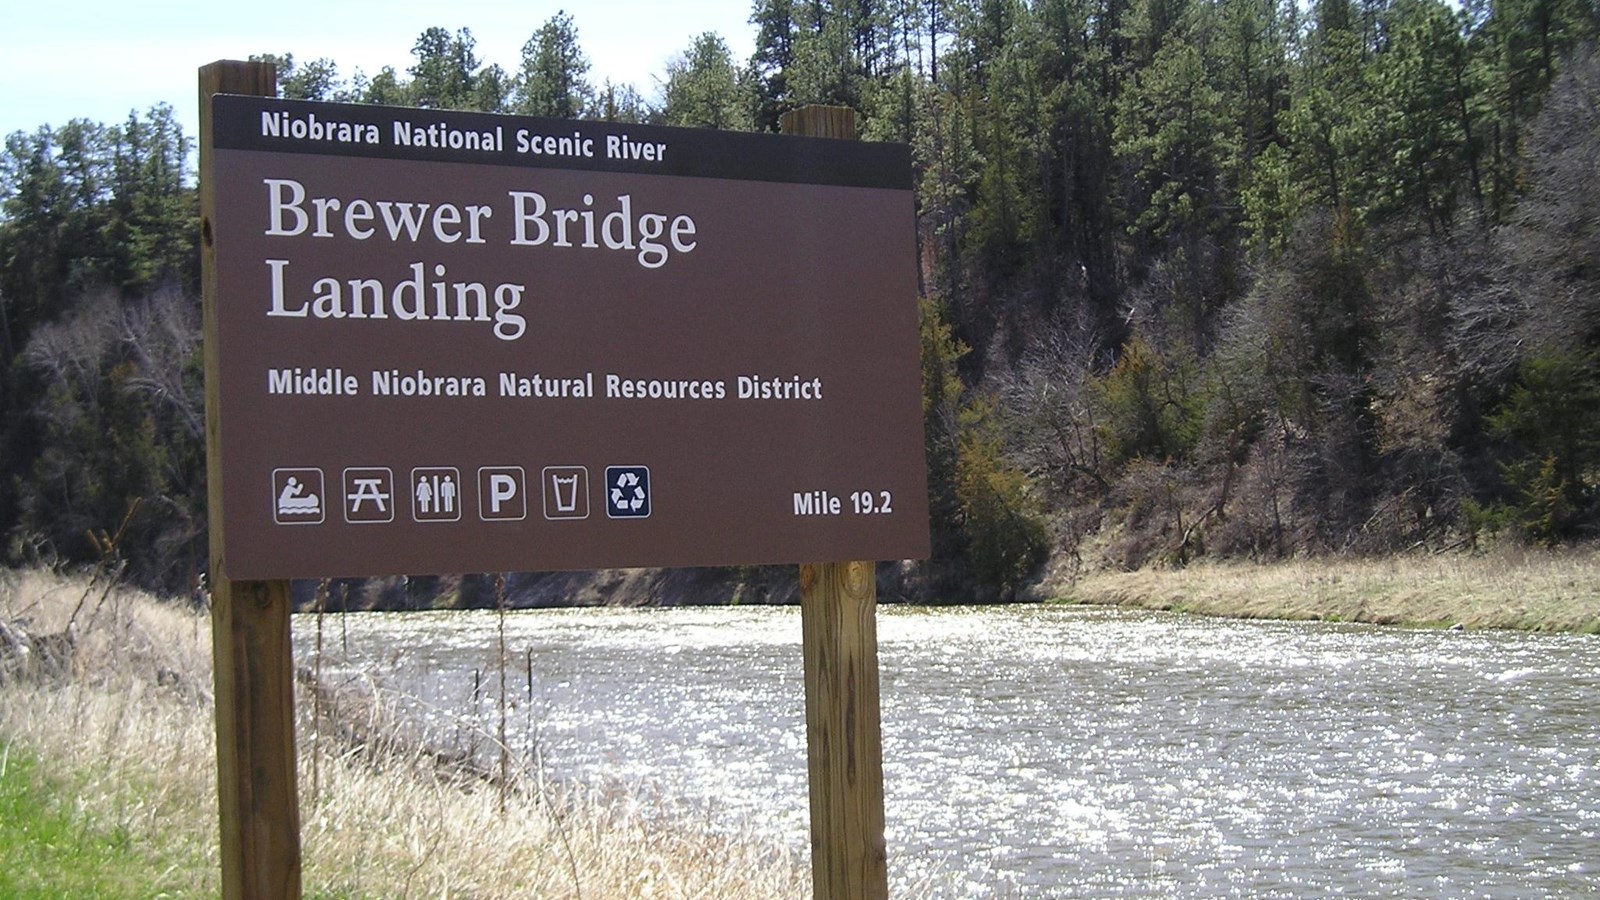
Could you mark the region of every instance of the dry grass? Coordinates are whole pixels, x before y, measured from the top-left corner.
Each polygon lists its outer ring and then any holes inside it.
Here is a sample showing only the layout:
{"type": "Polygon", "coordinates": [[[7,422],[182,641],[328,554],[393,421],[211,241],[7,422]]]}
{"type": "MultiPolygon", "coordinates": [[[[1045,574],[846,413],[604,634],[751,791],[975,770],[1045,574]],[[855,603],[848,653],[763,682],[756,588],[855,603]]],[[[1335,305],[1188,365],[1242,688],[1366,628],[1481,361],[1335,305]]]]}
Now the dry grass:
{"type": "Polygon", "coordinates": [[[1202,563],[1184,569],[1092,574],[1062,593],[1068,602],[1115,605],[1234,617],[1300,619],[1479,628],[1509,628],[1548,631],[1600,632],[1600,550],[1538,551],[1509,548],[1485,555],[1451,554],[1395,557],[1380,559],[1299,560],[1270,564],[1202,563]]]}
{"type": "MultiPolygon", "coordinates": [[[[433,755],[405,745],[379,705],[360,706],[362,743],[329,736],[353,733],[350,727],[327,728],[311,741],[308,702],[302,701],[299,745],[304,883],[307,896],[406,897],[770,898],[807,896],[811,890],[803,860],[753,837],[712,836],[668,814],[658,801],[558,787],[528,776],[505,795],[481,775],[439,763],[433,755]],[[318,775],[314,797],[309,787],[313,765],[318,775]]],[[[39,681],[11,680],[0,686],[0,740],[24,750],[77,795],[66,799],[86,827],[126,835],[147,854],[172,861],[171,884],[150,885],[149,896],[216,896],[218,889],[214,743],[208,621],[203,614],[126,590],[94,590],[78,612],[79,646],[71,678],[39,681]]],[[[60,630],[86,595],[87,581],[28,571],[0,575],[0,621],[26,620],[34,634],[60,630]]]]}

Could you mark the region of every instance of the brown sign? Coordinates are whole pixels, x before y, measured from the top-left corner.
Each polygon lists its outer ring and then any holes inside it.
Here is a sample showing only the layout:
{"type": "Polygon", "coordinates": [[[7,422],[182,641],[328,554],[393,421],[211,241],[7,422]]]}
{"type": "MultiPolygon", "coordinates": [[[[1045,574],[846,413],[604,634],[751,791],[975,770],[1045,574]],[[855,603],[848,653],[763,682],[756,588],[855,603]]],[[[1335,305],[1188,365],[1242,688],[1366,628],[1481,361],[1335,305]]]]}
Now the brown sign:
{"type": "Polygon", "coordinates": [[[928,547],[909,157],[901,146],[218,96],[213,102],[217,327],[226,575],[246,579],[409,573],[769,563],[926,557],[928,547]]]}

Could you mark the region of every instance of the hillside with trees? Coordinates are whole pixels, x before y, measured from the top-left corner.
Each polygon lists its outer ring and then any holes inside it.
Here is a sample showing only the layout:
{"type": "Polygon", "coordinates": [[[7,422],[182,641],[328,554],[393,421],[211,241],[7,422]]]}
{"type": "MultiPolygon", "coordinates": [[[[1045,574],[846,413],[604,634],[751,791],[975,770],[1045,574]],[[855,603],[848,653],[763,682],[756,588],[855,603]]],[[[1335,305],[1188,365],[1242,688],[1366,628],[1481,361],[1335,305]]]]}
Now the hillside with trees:
{"type": "MultiPolygon", "coordinates": [[[[741,62],[716,33],[693,38],[649,92],[593,78],[572,18],[561,13],[534,29],[511,69],[479,60],[470,31],[431,28],[417,38],[408,69],[343,75],[335,60],[273,56],[284,96],[726,129],[773,130],[783,111],[814,102],[859,110],[865,138],[909,143],[916,163],[925,413],[936,556],[910,579],[920,597],[944,600],[1010,597],[1049,572],[1181,564],[1205,556],[1255,559],[1471,548],[1493,540],[1555,544],[1600,539],[1600,54],[1600,13],[1586,0],[1313,0],[1309,6],[1271,0],[756,0],[750,13],[756,50],[741,62]]],[[[187,590],[206,561],[193,143],[164,106],[111,126],[79,120],[8,136],[0,165],[0,526],[7,563],[90,562],[113,553],[137,583],[168,592],[187,590]]]]}

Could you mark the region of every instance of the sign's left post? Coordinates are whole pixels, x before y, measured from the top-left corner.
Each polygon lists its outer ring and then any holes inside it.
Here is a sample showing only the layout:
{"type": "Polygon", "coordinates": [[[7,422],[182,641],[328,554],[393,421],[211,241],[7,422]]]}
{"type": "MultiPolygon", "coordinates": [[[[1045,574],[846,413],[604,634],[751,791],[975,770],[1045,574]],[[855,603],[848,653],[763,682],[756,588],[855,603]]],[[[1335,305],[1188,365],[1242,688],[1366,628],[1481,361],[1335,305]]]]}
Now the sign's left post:
{"type": "Polygon", "coordinates": [[[276,96],[276,69],[269,63],[218,61],[199,69],[201,237],[209,529],[221,857],[222,895],[226,898],[297,898],[301,896],[300,836],[295,757],[289,581],[235,581],[228,576],[228,550],[223,529],[223,480],[220,439],[218,312],[217,227],[215,155],[213,151],[212,97],[217,94],[276,96]]]}

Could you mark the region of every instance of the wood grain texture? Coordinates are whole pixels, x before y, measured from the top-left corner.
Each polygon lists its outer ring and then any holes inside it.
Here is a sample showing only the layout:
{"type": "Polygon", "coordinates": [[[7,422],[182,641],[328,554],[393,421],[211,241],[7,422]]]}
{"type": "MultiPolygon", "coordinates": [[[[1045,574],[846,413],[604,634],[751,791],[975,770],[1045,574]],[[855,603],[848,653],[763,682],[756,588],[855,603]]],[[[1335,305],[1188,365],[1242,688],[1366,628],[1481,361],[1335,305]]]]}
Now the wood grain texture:
{"type": "MultiPolygon", "coordinates": [[[[879,675],[877,648],[875,563],[856,561],[801,565],[803,647],[814,895],[817,900],[880,900],[888,895],[884,817],[879,675]]],[[[782,114],[780,125],[785,134],[844,139],[857,138],[857,113],[846,107],[809,106],[782,114]]]]}
{"type": "Polygon", "coordinates": [[[817,900],[873,900],[887,897],[887,858],[884,831],[883,781],[875,607],[875,567],[872,562],[808,564],[801,567],[803,645],[814,888],[817,900]]]}
{"type": "Polygon", "coordinates": [[[857,113],[848,107],[812,105],[784,112],[780,117],[780,130],[785,134],[853,140],[857,138],[857,113]]]}
{"type": "Polygon", "coordinates": [[[227,578],[227,555],[222,526],[223,485],[219,454],[218,351],[216,336],[217,277],[215,243],[215,195],[212,173],[210,96],[219,93],[267,96],[276,95],[275,69],[267,63],[220,61],[199,69],[201,234],[209,528],[222,882],[223,896],[232,900],[276,900],[301,897],[300,831],[296,780],[289,581],[233,581],[227,578]]]}

